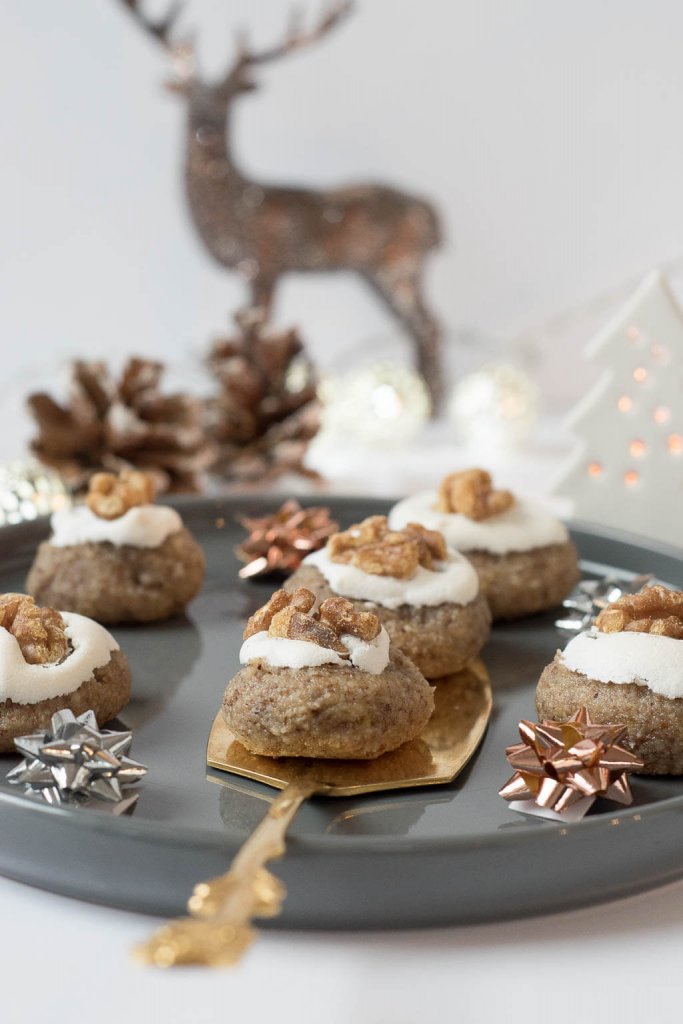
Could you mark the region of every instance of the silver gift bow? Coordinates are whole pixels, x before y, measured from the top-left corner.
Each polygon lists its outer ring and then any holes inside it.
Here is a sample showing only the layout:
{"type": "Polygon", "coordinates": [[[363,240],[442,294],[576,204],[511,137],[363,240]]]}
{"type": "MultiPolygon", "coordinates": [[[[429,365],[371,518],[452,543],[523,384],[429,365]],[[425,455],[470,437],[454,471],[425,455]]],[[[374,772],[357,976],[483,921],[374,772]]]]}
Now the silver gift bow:
{"type": "Polygon", "coordinates": [[[7,774],[8,782],[24,785],[27,793],[40,798],[52,805],[97,806],[118,815],[131,810],[140,794],[127,792],[147,773],[147,767],[126,756],[132,742],[132,731],[99,730],[94,712],[90,710],[77,717],[68,709],[53,714],[49,730],[14,739],[15,746],[25,759],[7,774]]]}

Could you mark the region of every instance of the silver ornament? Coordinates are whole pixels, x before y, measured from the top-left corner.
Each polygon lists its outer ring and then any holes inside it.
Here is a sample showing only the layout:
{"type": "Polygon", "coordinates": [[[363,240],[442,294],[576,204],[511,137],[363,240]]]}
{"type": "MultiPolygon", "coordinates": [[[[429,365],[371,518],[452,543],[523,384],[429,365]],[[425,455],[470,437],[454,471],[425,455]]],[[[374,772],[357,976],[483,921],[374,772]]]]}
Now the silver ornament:
{"type": "Polygon", "coordinates": [[[645,574],[627,578],[612,573],[596,579],[582,579],[562,604],[568,615],[556,619],[555,626],[566,635],[576,635],[592,628],[595,617],[605,608],[626,594],[637,594],[654,579],[653,574],[645,574]]]}
{"type": "Polygon", "coordinates": [[[25,792],[55,806],[64,805],[95,806],[117,815],[130,811],[137,801],[139,793],[127,793],[147,772],[147,767],[126,756],[132,742],[132,731],[99,730],[94,712],[90,710],[77,717],[69,709],[55,712],[47,731],[17,738],[13,741],[18,751],[24,755],[24,759],[6,775],[9,783],[25,785],[25,792]]]}
{"type": "Polygon", "coordinates": [[[538,414],[538,389],[526,373],[508,365],[491,363],[483,366],[478,370],[462,378],[455,387],[448,405],[449,417],[456,427],[461,440],[466,443],[476,444],[478,450],[497,452],[521,446],[528,438],[536,422],[538,414]]]}
{"type": "Polygon", "coordinates": [[[421,375],[407,368],[389,362],[359,368],[339,377],[326,378],[320,385],[319,394],[323,404],[321,440],[341,443],[352,441],[379,447],[400,446],[413,440],[423,429],[430,415],[431,403],[428,390],[421,375]]]}
{"type": "Polygon", "coordinates": [[[40,516],[47,515],[68,504],[69,498],[65,487],[58,474],[42,465],[37,459],[28,458],[13,461],[0,465],[0,526],[18,523],[35,519],[40,516]]]}

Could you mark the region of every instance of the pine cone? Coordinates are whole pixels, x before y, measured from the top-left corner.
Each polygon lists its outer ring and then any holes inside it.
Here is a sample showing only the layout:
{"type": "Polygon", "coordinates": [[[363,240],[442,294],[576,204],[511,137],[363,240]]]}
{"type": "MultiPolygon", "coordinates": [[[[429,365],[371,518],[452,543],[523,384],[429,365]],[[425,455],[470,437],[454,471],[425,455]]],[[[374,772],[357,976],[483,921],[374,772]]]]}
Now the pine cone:
{"type": "Polygon", "coordinates": [[[317,400],[315,375],[296,331],[276,332],[267,328],[264,311],[257,307],[237,314],[235,318],[240,332],[239,336],[215,341],[208,358],[208,364],[222,391],[206,403],[207,430],[218,446],[219,455],[213,471],[233,480],[270,480],[285,472],[295,472],[315,478],[319,475],[303,467],[302,460],[309,442],[319,428],[319,404],[317,400]]]}
{"type": "Polygon", "coordinates": [[[145,470],[153,475],[160,491],[198,491],[200,474],[212,464],[216,453],[203,428],[201,402],[185,394],[162,395],[158,389],[163,367],[161,363],[139,358],[130,358],[117,381],[103,362],[76,361],[72,364],[68,401],[61,406],[46,393],[34,393],[28,397],[28,406],[40,430],[30,447],[42,462],[55,468],[73,490],[83,489],[92,473],[99,470],[115,471],[131,468],[145,470]]]}

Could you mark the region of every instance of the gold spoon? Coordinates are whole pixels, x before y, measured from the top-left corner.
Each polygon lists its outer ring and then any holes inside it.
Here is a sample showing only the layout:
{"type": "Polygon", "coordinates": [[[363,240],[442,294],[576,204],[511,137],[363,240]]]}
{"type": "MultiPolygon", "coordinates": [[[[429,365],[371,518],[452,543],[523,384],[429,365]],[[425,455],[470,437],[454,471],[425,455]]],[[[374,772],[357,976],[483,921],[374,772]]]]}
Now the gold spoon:
{"type": "Polygon", "coordinates": [[[187,905],[190,916],[168,922],[135,952],[144,963],[164,967],[190,965],[228,966],[238,961],[256,936],[251,918],[278,916],[287,891],[281,881],[268,871],[264,864],[285,854],[285,833],[301,804],[313,794],[339,797],[452,782],[470,760],[483,737],[491,713],[492,697],[488,675],[483,664],[477,660],[462,672],[440,679],[436,685],[435,711],[421,737],[372,761],[343,761],[290,758],[275,759],[249,753],[229,731],[219,711],[208,741],[207,762],[210,767],[254,779],[281,790],[260,824],[239,849],[227,874],[196,885],[187,905]]]}

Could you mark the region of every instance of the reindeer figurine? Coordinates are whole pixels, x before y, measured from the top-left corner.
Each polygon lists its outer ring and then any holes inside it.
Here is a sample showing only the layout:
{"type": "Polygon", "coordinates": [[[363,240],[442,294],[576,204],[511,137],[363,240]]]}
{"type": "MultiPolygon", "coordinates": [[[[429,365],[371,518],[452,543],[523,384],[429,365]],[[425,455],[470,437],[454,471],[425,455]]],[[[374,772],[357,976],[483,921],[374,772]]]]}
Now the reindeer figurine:
{"type": "Polygon", "coordinates": [[[170,87],[186,97],[188,107],[185,182],[192,218],[209,253],[221,264],[238,272],[250,285],[252,303],[270,313],[278,279],[288,271],[354,270],[366,280],[415,342],[417,366],[426,381],[436,408],[441,394],[440,328],[422,298],[423,263],[428,252],[439,244],[439,223],[434,209],[426,202],[384,185],[364,184],[322,191],[260,184],[244,176],[233,156],[230,144],[230,115],[233,102],[242,94],[257,88],[254,73],[258,67],[314,44],[339,24],[351,11],[351,0],[339,0],[324,12],[316,27],[306,33],[295,23],[280,44],[258,51],[250,50],[242,37],[235,60],[222,81],[205,83],[197,74],[192,45],[171,43],[170,34],[181,8],[178,3],[164,20],[151,22],[140,10],[139,0],[122,0],[140,26],[168,51],[178,74],[170,87]]]}

